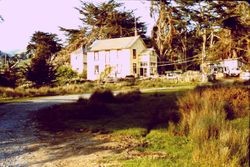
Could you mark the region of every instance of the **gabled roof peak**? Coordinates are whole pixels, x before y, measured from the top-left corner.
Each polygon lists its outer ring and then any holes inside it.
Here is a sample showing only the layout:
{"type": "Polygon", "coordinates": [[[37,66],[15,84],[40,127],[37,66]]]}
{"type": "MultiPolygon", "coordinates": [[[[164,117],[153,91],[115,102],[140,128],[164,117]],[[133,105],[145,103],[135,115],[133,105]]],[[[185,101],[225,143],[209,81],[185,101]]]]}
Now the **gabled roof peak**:
{"type": "Polygon", "coordinates": [[[122,49],[126,49],[132,47],[132,45],[141,37],[139,36],[134,36],[130,37],[126,37],[116,38],[100,40],[96,40],[91,46],[90,52],[91,51],[96,51],[109,50],[122,49]]]}

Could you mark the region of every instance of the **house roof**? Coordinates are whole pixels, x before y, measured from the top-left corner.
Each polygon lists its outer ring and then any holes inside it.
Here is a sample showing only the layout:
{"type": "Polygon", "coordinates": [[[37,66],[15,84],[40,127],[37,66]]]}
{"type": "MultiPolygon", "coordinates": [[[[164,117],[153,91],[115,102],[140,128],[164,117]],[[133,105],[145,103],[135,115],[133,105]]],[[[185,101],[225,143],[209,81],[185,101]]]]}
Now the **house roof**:
{"type": "Polygon", "coordinates": [[[154,50],[153,48],[148,48],[144,50],[143,51],[141,54],[142,55],[147,55],[151,54],[154,50]]]}
{"type": "Polygon", "coordinates": [[[122,49],[126,49],[132,47],[133,44],[139,39],[140,39],[140,36],[135,36],[131,37],[115,38],[111,39],[97,40],[91,45],[91,47],[90,51],[94,51],[109,50],[122,49]]]}

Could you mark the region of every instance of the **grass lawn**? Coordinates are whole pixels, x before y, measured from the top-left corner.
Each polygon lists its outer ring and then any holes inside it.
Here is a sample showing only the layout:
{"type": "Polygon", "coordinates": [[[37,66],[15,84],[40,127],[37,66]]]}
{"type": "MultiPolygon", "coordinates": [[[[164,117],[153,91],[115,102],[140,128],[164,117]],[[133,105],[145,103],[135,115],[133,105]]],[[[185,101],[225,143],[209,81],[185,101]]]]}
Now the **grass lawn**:
{"type": "MultiPolygon", "coordinates": [[[[148,91],[143,93],[136,91],[128,93],[119,94],[114,96],[108,92],[102,92],[102,95],[97,95],[89,100],[81,99],[76,103],[59,105],[51,108],[39,111],[35,117],[39,124],[40,129],[51,133],[68,130],[78,130],[86,132],[102,134],[108,136],[109,140],[120,143],[114,150],[120,154],[102,160],[103,163],[119,162],[121,166],[161,167],[170,166],[202,166],[206,165],[193,160],[197,144],[189,135],[184,135],[178,132],[178,124],[181,119],[177,104],[178,99],[185,95],[188,89],[181,89],[175,88],[170,91],[163,89],[156,92],[148,91]]],[[[232,127],[238,131],[249,130],[249,116],[236,119],[228,122],[232,127]]]]}

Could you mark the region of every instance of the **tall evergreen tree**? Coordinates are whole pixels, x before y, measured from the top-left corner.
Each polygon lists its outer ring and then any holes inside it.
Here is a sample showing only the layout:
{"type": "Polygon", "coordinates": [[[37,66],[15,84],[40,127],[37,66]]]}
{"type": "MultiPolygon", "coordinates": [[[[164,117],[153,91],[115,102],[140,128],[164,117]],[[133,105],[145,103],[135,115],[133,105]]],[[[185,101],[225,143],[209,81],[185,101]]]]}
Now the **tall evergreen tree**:
{"type": "Polygon", "coordinates": [[[27,51],[32,57],[31,61],[31,65],[28,67],[26,75],[27,79],[33,82],[36,86],[49,85],[53,83],[55,81],[56,77],[56,72],[54,67],[52,63],[52,60],[57,52],[61,49],[61,45],[59,42],[59,40],[55,34],[46,33],[38,31],[34,33],[28,46],[27,47],[27,51]]]}
{"type": "Polygon", "coordinates": [[[119,8],[123,5],[120,3],[118,3],[113,0],[109,0],[111,1],[101,3],[101,4],[96,5],[93,3],[87,3],[82,1],[82,6],[78,8],[76,8],[79,12],[81,16],[81,19],[83,23],[83,27],[85,27],[89,33],[91,38],[94,40],[97,38],[99,39],[120,37],[133,36],[135,33],[135,22],[136,24],[136,30],[138,34],[143,36],[146,32],[146,28],[144,23],[140,22],[138,17],[135,17],[133,11],[121,11],[119,8]]]}

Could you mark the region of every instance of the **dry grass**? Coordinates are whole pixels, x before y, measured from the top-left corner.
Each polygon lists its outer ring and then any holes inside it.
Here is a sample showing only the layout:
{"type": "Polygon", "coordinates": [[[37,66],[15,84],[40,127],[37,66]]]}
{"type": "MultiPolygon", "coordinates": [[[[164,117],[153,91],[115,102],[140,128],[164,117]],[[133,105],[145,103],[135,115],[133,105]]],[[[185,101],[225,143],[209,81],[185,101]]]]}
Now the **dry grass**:
{"type": "Polygon", "coordinates": [[[99,86],[95,84],[90,82],[86,82],[86,83],[80,85],[78,84],[72,85],[68,85],[56,87],[49,87],[31,88],[21,88],[23,87],[14,88],[0,87],[0,98],[17,98],[28,97],[45,96],[62,95],[67,94],[71,94],[86,93],[91,92],[99,86]]]}
{"type": "Polygon", "coordinates": [[[193,161],[196,163],[207,166],[249,166],[249,129],[241,130],[234,129],[231,123],[231,120],[239,118],[249,117],[249,89],[236,87],[215,87],[202,87],[188,93],[184,96],[178,99],[179,110],[182,116],[182,120],[180,124],[180,131],[184,134],[188,135],[196,144],[193,154],[193,161]]]}
{"type": "Polygon", "coordinates": [[[178,99],[179,110],[182,115],[182,121],[184,126],[186,130],[193,129],[199,118],[209,119],[209,117],[213,117],[219,119],[222,121],[226,119],[233,119],[243,117],[249,115],[249,89],[245,88],[231,87],[200,87],[195,90],[188,93],[184,96],[178,99]]]}

